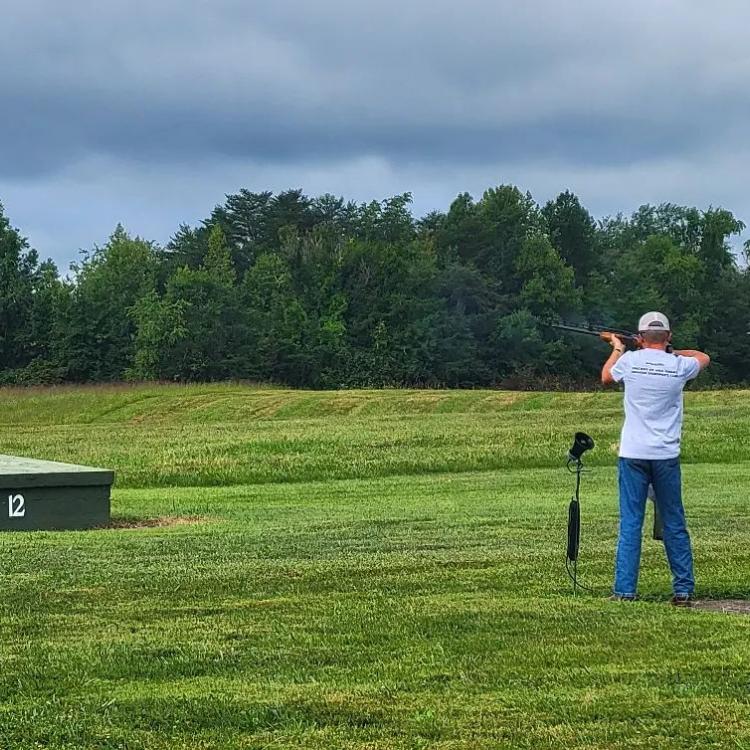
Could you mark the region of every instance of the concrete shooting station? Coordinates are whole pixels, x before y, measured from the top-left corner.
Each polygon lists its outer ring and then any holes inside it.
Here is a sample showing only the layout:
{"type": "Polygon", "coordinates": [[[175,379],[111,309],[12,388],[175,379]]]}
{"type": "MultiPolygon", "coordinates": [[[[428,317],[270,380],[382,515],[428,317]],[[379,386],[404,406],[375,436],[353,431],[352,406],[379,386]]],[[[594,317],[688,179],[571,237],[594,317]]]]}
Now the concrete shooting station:
{"type": "Polygon", "coordinates": [[[80,530],[106,525],[110,519],[110,492],[114,477],[113,471],[76,465],[4,455],[0,455],[0,530],[80,530]]]}

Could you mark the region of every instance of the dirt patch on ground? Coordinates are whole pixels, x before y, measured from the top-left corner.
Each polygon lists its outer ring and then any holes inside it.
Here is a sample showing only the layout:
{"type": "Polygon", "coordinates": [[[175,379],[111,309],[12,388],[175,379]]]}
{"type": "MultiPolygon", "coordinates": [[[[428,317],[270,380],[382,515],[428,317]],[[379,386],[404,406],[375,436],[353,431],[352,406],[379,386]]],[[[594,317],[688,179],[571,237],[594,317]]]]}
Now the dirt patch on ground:
{"type": "Polygon", "coordinates": [[[107,526],[100,527],[106,529],[135,529],[164,528],[176,526],[189,525],[209,522],[211,519],[205,516],[193,515],[187,516],[162,516],[149,518],[131,517],[114,517],[107,526]]]}
{"type": "Polygon", "coordinates": [[[696,600],[693,605],[694,608],[707,611],[733,614],[750,615],[750,600],[736,599],[718,599],[714,600],[706,599],[701,600],[696,600]]]}

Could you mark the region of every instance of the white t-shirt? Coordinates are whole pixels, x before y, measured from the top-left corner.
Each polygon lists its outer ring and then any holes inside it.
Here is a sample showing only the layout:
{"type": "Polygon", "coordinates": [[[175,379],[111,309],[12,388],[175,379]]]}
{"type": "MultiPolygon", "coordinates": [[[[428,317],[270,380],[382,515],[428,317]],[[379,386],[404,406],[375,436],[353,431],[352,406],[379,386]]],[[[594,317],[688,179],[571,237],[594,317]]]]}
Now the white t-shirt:
{"type": "Polygon", "coordinates": [[[642,349],[624,353],[612,368],[611,373],[615,382],[624,382],[625,388],[624,404],[625,418],[620,441],[620,457],[653,460],[667,459],[679,457],[683,412],[683,389],[686,382],[696,377],[700,371],[700,364],[696,358],[679,356],[655,349],[642,349]]]}

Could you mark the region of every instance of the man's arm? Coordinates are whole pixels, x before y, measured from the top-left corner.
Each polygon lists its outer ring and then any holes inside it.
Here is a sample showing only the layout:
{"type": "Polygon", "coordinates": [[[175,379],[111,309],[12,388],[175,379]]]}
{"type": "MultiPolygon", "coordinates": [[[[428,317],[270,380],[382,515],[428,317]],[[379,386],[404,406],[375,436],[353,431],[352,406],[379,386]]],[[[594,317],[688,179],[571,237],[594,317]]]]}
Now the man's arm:
{"type": "Polygon", "coordinates": [[[614,334],[610,334],[609,341],[613,349],[609,357],[603,366],[601,374],[601,382],[606,385],[616,382],[612,375],[612,368],[625,351],[625,347],[622,341],[614,334]]]}
{"type": "Polygon", "coordinates": [[[684,350],[676,350],[672,353],[676,355],[686,357],[692,357],[698,360],[701,370],[705,369],[710,363],[710,356],[698,350],[692,350],[686,349],[684,350]]]}

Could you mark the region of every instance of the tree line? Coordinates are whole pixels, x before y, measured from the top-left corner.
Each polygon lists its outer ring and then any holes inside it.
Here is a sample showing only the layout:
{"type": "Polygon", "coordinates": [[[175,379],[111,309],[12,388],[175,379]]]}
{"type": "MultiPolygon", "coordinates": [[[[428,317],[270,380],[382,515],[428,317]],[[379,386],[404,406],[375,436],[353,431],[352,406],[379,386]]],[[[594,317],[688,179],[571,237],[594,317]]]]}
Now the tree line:
{"type": "Polygon", "coordinates": [[[410,194],[359,204],[329,195],[312,198],[295,189],[281,193],[241,191],[230,196],[197,226],[181,225],[165,248],[117,227],[105,245],[88,251],[63,276],[52,261],[42,261],[0,208],[0,383],[17,385],[130,380],[198,381],[244,379],[319,388],[407,385],[441,387],[579,385],[593,381],[607,347],[596,339],[563,334],[549,327],[550,321],[595,322],[630,329],[645,310],[660,309],[674,320],[675,341],[680,347],[704,349],[715,360],[705,382],[730,385],[746,381],[750,350],[750,272],[744,259],[733,252],[731,241],[745,226],[726,209],[644,205],[631,215],[595,220],[572,192],[564,192],[542,206],[514,185],[488,189],[479,200],[461,193],[445,212],[435,211],[418,220],[412,215],[410,194]]]}

